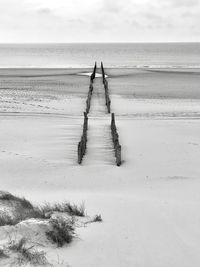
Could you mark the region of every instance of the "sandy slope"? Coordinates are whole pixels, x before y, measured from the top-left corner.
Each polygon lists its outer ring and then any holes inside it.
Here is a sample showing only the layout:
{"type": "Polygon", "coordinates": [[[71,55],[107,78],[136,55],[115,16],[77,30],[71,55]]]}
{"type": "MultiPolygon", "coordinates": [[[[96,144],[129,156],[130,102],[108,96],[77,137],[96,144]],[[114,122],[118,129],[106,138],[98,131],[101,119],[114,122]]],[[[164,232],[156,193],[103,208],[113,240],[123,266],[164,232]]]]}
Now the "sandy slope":
{"type": "MultiPolygon", "coordinates": [[[[62,98],[58,95],[55,102],[59,109],[63,108],[62,112],[55,113],[50,107],[50,114],[46,114],[43,109],[23,111],[23,104],[19,105],[22,110],[20,114],[8,113],[1,109],[0,137],[1,189],[25,196],[35,202],[68,200],[76,202],[84,201],[89,215],[100,213],[104,221],[102,224],[94,224],[89,227],[78,229],[79,238],[67,248],[58,249],[46,248],[50,259],[63,259],[72,266],[90,266],[155,267],[200,266],[200,229],[199,225],[200,219],[200,183],[199,179],[200,137],[199,104],[198,100],[166,99],[132,98],[113,93],[114,78],[109,80],[112,93],[112,107],[117,115],[116,120],[123,150],[123,165],[119,168],[113,164],[112,144],[109,135],[109,117],[103,114],[102,104],[103,100],[97,84],[97,90],[94,95],[89,123],[89,130],[88,153],[85,158],[82,166],[78,166],[76,160],[76,151],[81,132],[82,120],[81,114],[85,106],[85,101],[83,91],[80,98],[75,94],[67,93],[67,89],[62,90],[62,98]]],[[[85,88],[88,81],[86,77],[82,77],[85,88]]],[[[53,107],[52,100],[47,104],[53,107]]],[[[40,102],[46,101],[44,95],[40,102]]],[[[2,90],[1,97],[5,97],[2,90]]],[[[17,100],[22,102],[19,96],[17,100]]]]}

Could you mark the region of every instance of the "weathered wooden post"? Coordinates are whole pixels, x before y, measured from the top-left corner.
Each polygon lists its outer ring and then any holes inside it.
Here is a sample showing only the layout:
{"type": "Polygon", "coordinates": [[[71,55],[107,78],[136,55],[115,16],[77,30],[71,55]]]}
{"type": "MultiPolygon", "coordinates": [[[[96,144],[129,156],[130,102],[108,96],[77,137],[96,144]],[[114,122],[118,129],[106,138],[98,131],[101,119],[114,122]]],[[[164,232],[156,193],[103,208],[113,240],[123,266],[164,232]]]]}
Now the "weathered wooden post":
{"type": "Polygon", "coordinates": [[[90,82],[89,90],[92,94],[93,88],[93,84],[91,83],[90,82]]]}
{"type": "Polygon", "coordinates": [[[82,139],[83,147],[83,154],[82,152],[83,156],[84,156],[86,152],[86,144],[87,140],[86,133],[87,132],[83,133],[82,139]]]}
{"type": "Polygon", "coordinates": [[[84,129],[83,127],[84,131],[87,131],[88,127],[88,117],[86,112],[84,112],[84,129]]]}
{"type": "Polygon", "coordinates": [[[105,90],[108,90],[108,82],[105,77],[105,73],[104,76],[103,82],[105,90]]]}
{"type": "Polygon", "coordinates": [[[81,140],[78,144],[78,163],[81,164],[82,160],[82,144],[81,140]]]}
{"type": "Polygon", "coordinates": [[[120,166],[121,164],[121,145],[117,145],[116,150],[116,162],[117,166],[120,166]]]}
{"type": "Polygon", "coordinates": [[[96,73],[97,63],[95,61],[94,72],[94,79],[96,77],[96,73]]]}
{"type": "Polygon", "coordinates": [[[87,97],[86,104],[86,113],[89,113],[89,101],[87,97]]]}
{"type": "Polygon", "coordinates": [[[109,100],[108,113],[110,113],[110,106],[111,102],[109,98],[109,100]]]}
{"type": "Polygon", "coordinates": [[[101,62],[101,68],[102,72],[103,84],[105,81],[105,74],[103,64],[103,62],[101,62]]]}
{"type": "Polygon", "coordinates": [[[113,127],[115,124],[115,114],[113,112],[111,115],[111,128],[113,131],[113,127]]]}

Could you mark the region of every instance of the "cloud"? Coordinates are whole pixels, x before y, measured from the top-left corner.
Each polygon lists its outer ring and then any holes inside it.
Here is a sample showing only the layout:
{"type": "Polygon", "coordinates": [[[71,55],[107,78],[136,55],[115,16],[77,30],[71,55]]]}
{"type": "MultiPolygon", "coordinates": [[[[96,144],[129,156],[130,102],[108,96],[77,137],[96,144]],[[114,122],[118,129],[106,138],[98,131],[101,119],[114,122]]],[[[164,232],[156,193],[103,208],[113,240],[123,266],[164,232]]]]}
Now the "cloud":
{"type": "Polygon", "coordinates": [[[102,3],[102,7],[101,11],[104,12],[117,13],[121,12],[124,7],[124,2],[123,2],[120,0],[103,0],[102,3]]]}
{"type": "Polygon", "coordinates": [[[181,8],[183,7],[192,8],[199,5],[200,1],[198,0],[168,0],[168,2],[171,6],[181,8]]]}
{"type": "Polygon", "coordinates": [[[125,0],[83,0],[47,0],[0,0],[0,30],[1,28],[0,42],[19,42],[46,42],[51,41],[60,42],[71,41],[69,42],[84,41],[144,41],[170,41],[183,39],[189,42],[195,38],[196,42],[200,37],[194,35],[200,22],[198,14],[200,13],[200,0],[125,0]]]}
{"type": "Polygon", "coordinates": [[[39,8],[35,11],[39,14],[41,14],[52,15],[53,13],[53,11],[49,8],[39,8]]]}
{"type": "Polygon", "coordinates": [[[121,0],[102,0],[102,6],[101,10],[102,12],[111,13],[115,13],[116,15],[121,13],[125,13],[130,10],[134,10],[138,4],[138,0],[125,0],[127,1],[121,0]]]}

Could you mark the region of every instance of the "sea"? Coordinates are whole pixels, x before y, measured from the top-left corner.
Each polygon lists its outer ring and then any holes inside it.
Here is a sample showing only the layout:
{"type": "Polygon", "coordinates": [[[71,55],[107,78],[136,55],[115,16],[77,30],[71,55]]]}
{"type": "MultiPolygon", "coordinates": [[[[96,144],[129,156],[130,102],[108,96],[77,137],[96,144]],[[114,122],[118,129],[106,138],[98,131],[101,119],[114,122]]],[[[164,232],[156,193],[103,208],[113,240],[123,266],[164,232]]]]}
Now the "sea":
{"type": "Polygon", "coordinates": [[[53,43],[55,44],[0,44],[0,68],[84,68],[93,67],[95,60],[98,64],[102,61],[107,68],[200,68],[200,43],[67,43],[59,44],[53,43]]]}

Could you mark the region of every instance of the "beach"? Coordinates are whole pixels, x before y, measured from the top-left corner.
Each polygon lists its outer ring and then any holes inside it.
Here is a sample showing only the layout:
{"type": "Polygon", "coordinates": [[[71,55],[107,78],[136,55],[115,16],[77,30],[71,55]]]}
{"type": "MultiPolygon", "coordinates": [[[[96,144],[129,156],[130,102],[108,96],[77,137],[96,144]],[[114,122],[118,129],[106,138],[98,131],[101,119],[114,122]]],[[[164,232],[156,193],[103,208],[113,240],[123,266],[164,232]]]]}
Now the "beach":
{"type": "Polygon", "coordinates": [[[104,221],[100,224],[93,224],[88,227],[81,227],[77,229],[78,238],[68,246],[61,248],[44,247],[49,259],[54,261],[58,258],[72,266],[80,267],[85,266],[156,267],[199,266],[200,262],[199,250],[200,220],[199,170],[200,146],[200,73],[198,69],[138,68],[105,68],[108,82],[111,101],[111,110],[116,116],[116,123],[122,148],[122,166],[116,167],[110,129],[111,116],[106,112],[105,97],[101,77],[95,79],[89,119],[87,152],[80,166],[77,162],[77,146],[81,136],[83,117],[89,84],[89,78],[87,74],[93,71],[89,68],[54,69],[50,68],[19,69],[1,68],[0,73],[0,151],[1,173],[1,189],[27,198],[38,205],[46,201],[53,203],[66,200],[75,203],[84,202],[88,214],[100,213],[104,221]]]}

